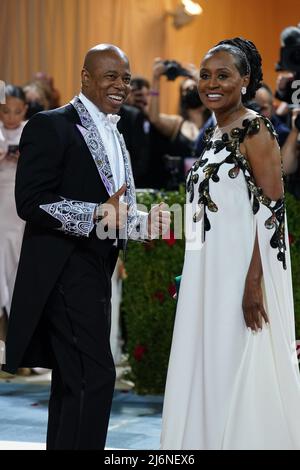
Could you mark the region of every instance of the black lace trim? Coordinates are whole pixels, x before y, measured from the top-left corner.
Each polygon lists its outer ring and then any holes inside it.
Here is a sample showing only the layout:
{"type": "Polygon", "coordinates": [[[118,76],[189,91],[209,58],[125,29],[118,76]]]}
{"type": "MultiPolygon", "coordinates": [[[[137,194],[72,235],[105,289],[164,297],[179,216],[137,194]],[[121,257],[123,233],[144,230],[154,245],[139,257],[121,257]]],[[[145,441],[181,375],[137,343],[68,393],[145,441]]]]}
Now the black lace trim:
{"type": "MultiPolygon", "coordinates": [[[[262,188],[256,186],[255,181],[251,167],[247,159],[239,152],[239,144],[244,140],[246,136],[257,134],[260,130],[262,121],[274,139],[278,137],[271,122],[263,116],[259,116],[251,120],[245,119],[242,123],[243,128],[235,127],[228,133],[224,133],[220,139],[212,141],[215,128],[210,128],[206,130],[204,138],[206,145],[204,150],[198,159],[194,164],[187,178],[187,188],[190,203],[194,200],[195,194],[194,185],[198,183],[199,175],[195,172],[202,166],[205,178],[199,185],[198,192],[199,192],[198,203],[204,205],[204,239],[205,237],[205,232],[209,231],[211,227],[207,214],[207,210],[211,212],[218,212],[218,207],[211,198],[209,188],[211,181],[217,183],[219,180],[218,172],[221,166],[225,164],[233,165],[228,172],[229,177],[233,179],[237,177],[240,171],[243,172],[247,185],[253,212],[255,215],[260,208],[260,204],[264,204],[270,210],[271,216],[264,222],[267,229],[275,229],[270,241],[271,247],[278,250],[277,258],[283,264],[283,268],[286,269],[286,259],[285,254],[286,250],[285,237],[285,204],[284,197],[275,202],[270,199],[263,194],[262,188]],[[225,148],[229,153],[226,158],[217,163],[211,163],[207,164],[208,160],[205,156],[205,152],[214,148],[214,154],[218,153],[225,148]]],[[[194,222],[199,222],[201,211],[197,211],[193,217],[194,222]]]]}

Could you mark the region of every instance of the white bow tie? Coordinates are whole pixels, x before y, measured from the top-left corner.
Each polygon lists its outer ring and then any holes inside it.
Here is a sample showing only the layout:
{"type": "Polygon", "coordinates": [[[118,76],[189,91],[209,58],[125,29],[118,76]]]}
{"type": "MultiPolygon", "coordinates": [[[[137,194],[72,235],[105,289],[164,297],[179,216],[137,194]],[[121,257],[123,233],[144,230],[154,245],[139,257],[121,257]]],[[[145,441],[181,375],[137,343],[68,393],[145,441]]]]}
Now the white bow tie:
{"type": "Polygon", "coordinates": [[[102,113],[98,116],[100,116],[101,120],[106,128],[110,130],[116,130],[116,126],[119,120],[120,120],[120,116],[116,114],[106,114],[102,113]]]}

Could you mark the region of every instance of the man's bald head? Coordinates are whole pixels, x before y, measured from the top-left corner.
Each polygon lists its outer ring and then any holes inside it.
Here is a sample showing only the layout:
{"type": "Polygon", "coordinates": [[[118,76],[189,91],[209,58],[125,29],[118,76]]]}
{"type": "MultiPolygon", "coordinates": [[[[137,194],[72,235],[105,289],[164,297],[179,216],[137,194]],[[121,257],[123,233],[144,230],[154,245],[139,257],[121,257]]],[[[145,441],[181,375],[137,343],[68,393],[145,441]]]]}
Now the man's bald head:
{"type": "Polygon", "coordinates": [[[81,74],[82,82],[82,93],[100,109],[103,113],[117,113],[122,105],[125,101],[130,91],[130,81],[131,77],[129,63],[127,56],[122,50],[115,46],[110,44],[99,44],[88,51],[85,58],[83,69],[81,74]]]}
{"type": "Polygon", "coordinates": [[[114,55],[119,57],[123,60],[129,63],[128,57],[126,55],[120,48],[111,44],[107,44],[103,43],[95,46],[88,51],[85,57],[84,63],[83,67],[87,70],[92,74],[95,69],[98,65],[100,60],[107,58],[107,56],[114,55]]]}

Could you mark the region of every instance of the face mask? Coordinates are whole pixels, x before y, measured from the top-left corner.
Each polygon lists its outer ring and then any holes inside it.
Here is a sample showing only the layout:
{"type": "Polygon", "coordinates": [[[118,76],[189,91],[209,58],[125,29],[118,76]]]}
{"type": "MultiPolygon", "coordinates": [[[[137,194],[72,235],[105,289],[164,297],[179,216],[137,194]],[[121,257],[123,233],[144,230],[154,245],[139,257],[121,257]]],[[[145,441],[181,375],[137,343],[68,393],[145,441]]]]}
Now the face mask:
{"type": "Polygon", "coordinates": [[[198,91],[196,87],[191,87],[186,90],[182,96],[181,101],[182,106],[186,109],[195,109],[201,106],[203,104],[202,103],[199,96],[198,91]]]}
{"type": "Polygon", "coordinates": [[[26,114],[26,119],[30,119],[33,115],[39,112],[44,110],[45,109],[40,103],[36,101],[33,101],[28,103],[28,108],[26,114]]]}

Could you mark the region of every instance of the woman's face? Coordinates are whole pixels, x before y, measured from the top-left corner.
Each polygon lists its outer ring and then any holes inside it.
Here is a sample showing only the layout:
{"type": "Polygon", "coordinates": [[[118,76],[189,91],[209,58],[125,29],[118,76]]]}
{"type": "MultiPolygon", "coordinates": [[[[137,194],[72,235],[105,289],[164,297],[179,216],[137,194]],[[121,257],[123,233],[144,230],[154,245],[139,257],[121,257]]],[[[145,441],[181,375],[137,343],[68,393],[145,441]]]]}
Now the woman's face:
{"type": "Polygon", "coordinates": [[[241,88],[248,85],[249,81],[249,76],[242,77],[237,69],[233,55],[225,51],[219,51],[214,53],[206,55],[201,63],[199,76],[198,89],[201,100],[205,106],[214,112],[225,112],[235,108],[241,103],[241,88]]]}
{"type": "Polygon", "coordinates": [[[27,108],[27,106],[21,99],[14,97],[8,96],[6,99],[6,103],[0,106],[0,119],[3,123],[6,129],[14,129],[18,128],[22,121],[24,120],[27,108]]]}

